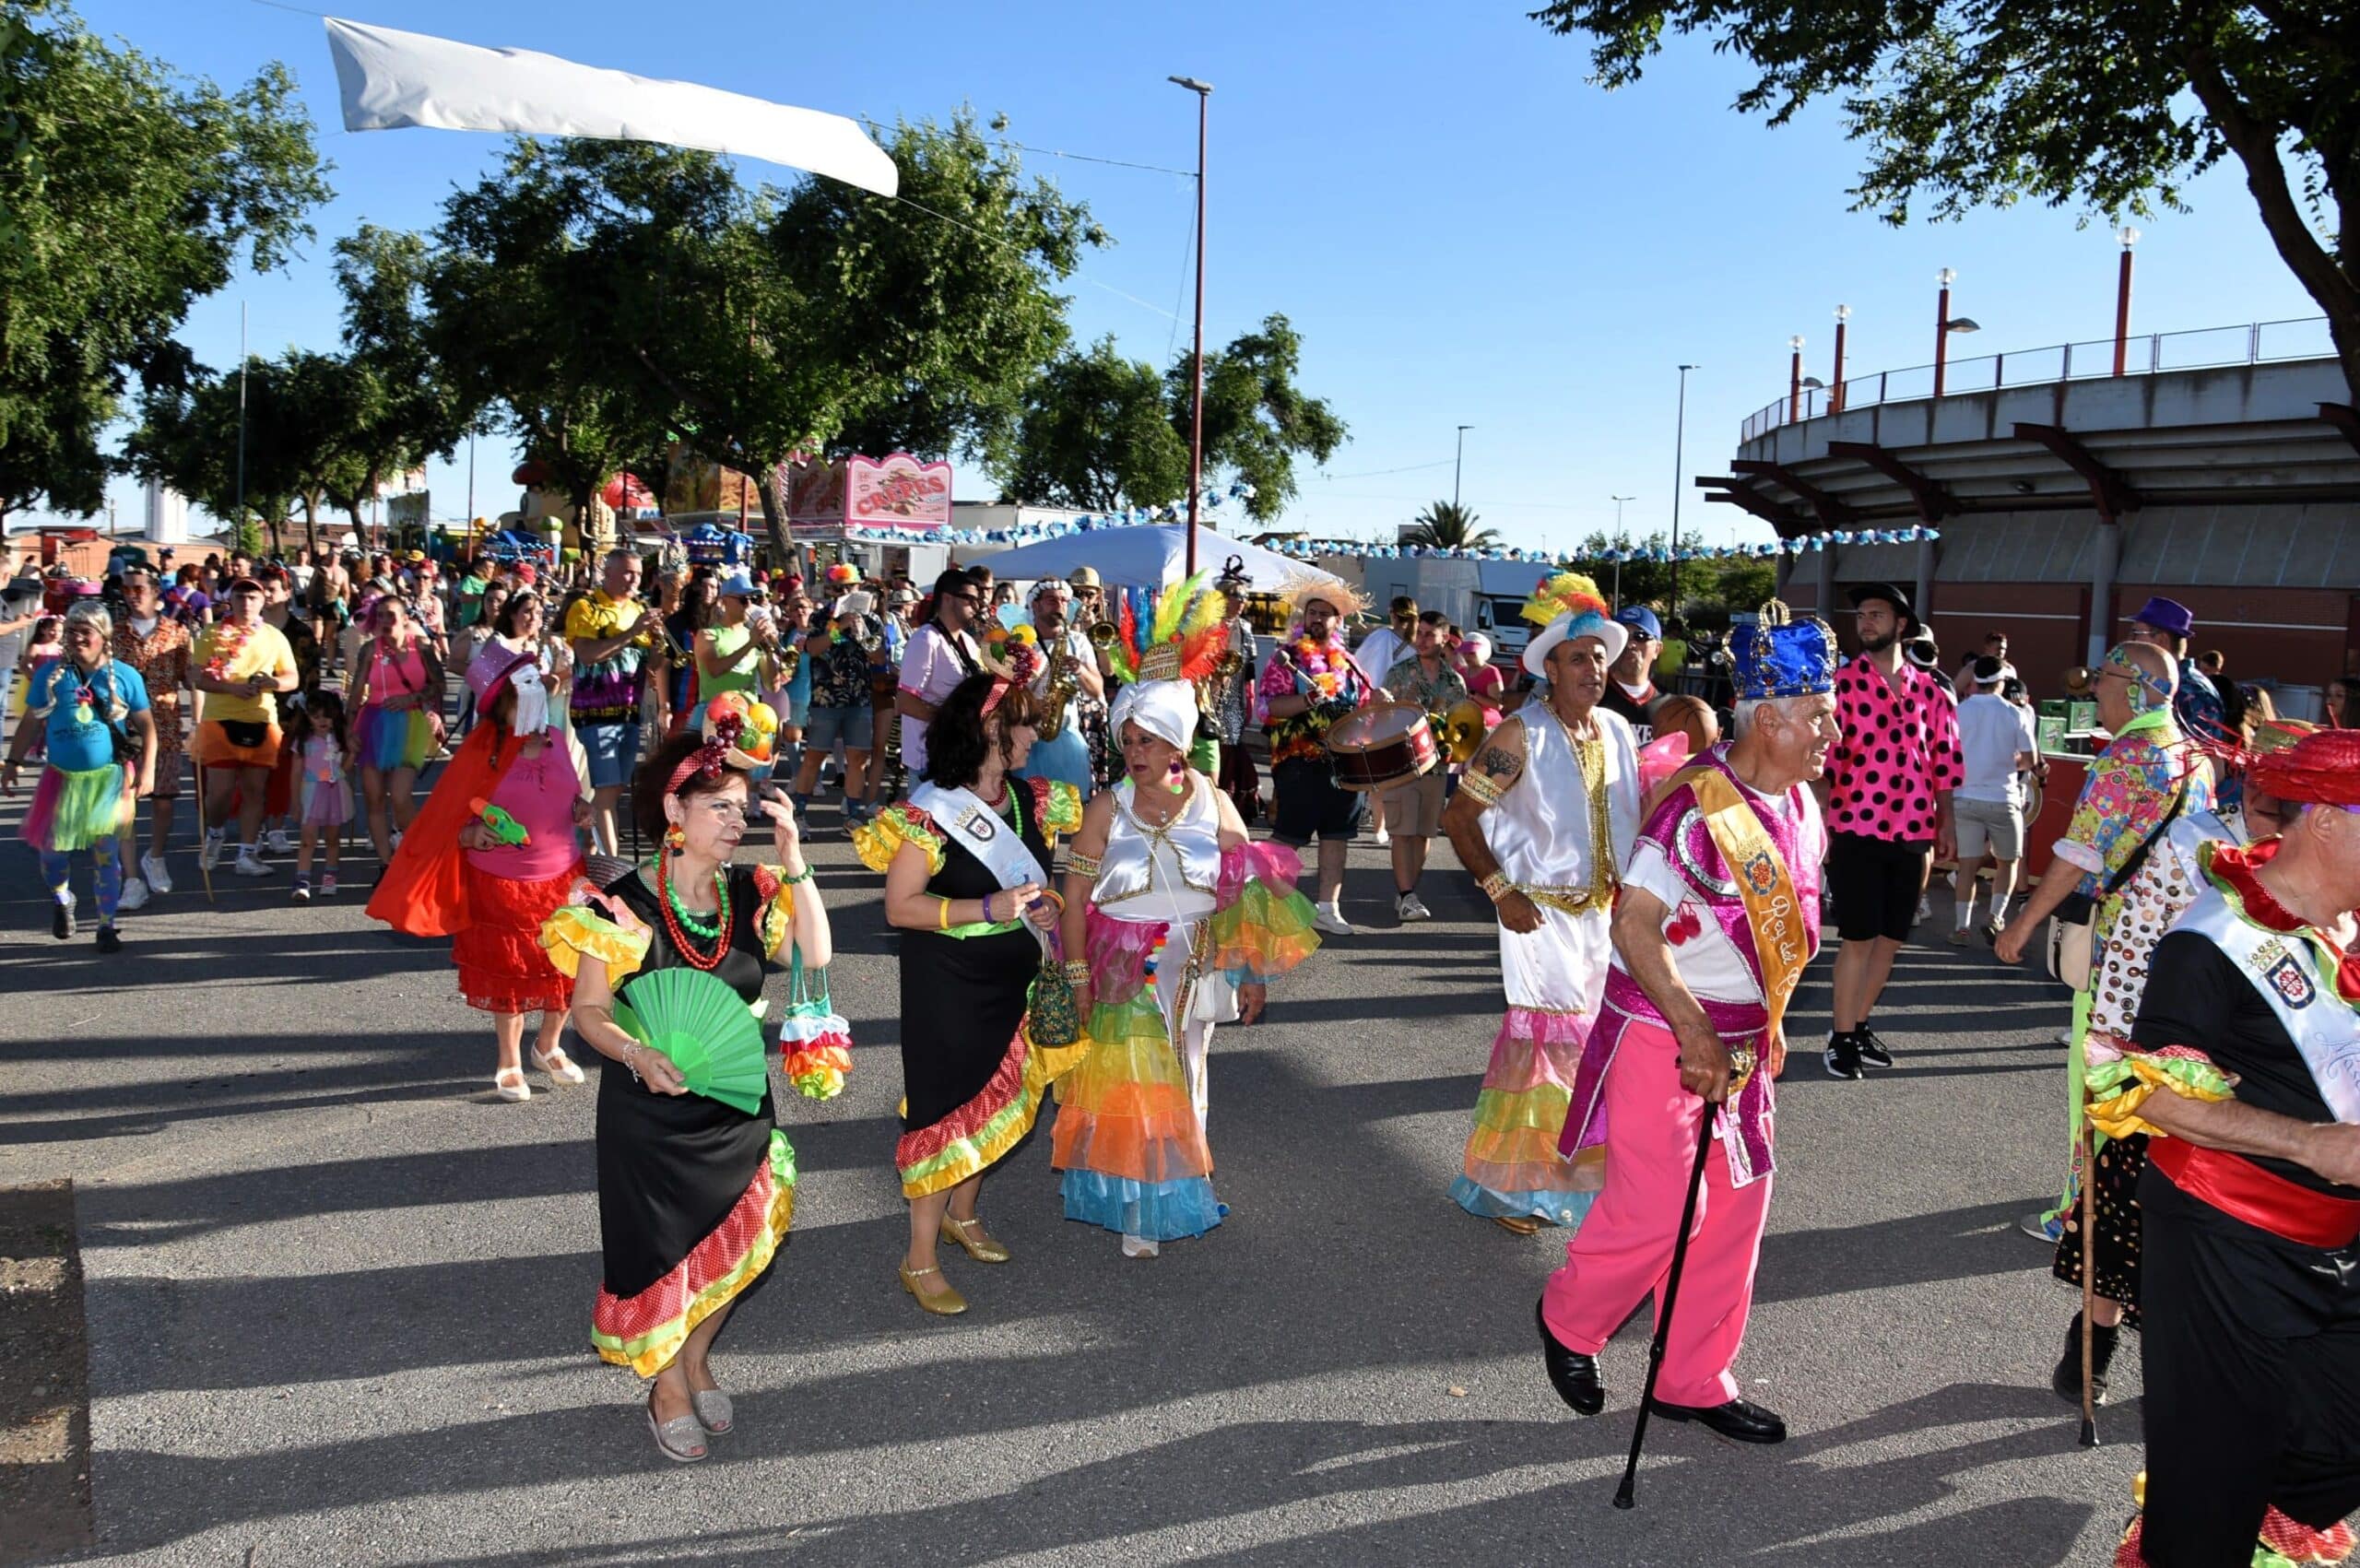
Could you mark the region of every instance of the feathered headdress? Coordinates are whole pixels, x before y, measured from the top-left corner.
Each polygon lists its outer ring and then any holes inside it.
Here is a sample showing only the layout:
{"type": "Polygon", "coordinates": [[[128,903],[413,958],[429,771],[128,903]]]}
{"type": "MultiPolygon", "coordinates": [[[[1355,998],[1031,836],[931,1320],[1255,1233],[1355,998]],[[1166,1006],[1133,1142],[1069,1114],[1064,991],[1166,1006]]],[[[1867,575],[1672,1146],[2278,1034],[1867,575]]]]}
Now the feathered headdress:
{"type": "Polygon", "coordinates": [[[1541,580],[1521,611],[1522,618],[1543,629],[1530,636],[1521,658],[1525,670],[1538,678],[1547,678],[1546,661],[1551,651],[1563,642],[1586,635],[1599,639],[1610,663],[1619,658],[1628,641],[1628,629],[1611,618],[1609,608],[1592,579],[1575,572],[1562,572],[1541,580]]]}
{"type": "Polygon", "coordinates": [[[1224,596],[1210,589],[1210,572],[1203,572],[1152,595],[1143,588],[1125,588],[1110,611],[1118,633],[1106,652],[1115,674],[1127,684],[1200,678],[1210,673],[1227,643],[1224,596]]]}
{"type": "Polygon", "coordinates": [[[1523,619],[1544,628],[1562,616],[1590,612],[1606,619],[1610,609],[1594,581],[1586,575],[1567,571],[1541,580],[1521,611],[1523,619]]]}

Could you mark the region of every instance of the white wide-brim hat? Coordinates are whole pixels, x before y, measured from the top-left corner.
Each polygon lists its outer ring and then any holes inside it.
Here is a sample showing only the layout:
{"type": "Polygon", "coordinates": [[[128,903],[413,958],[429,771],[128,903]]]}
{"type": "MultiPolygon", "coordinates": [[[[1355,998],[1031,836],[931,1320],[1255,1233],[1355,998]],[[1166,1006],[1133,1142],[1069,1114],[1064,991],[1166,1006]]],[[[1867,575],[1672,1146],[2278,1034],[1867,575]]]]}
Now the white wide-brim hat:
{"type": "Polygon", "coordinates": [[[1627,627],[1592,609],[1558,617],[1530,639],[1522,654],[1521,665],[1529,675],[1546,679],[1546,657],[1556,645],[1573,637],[1592,636],[1602,642],[1609,665],[1619,659],[1627,645],[1629,634],[1627,627]]]}

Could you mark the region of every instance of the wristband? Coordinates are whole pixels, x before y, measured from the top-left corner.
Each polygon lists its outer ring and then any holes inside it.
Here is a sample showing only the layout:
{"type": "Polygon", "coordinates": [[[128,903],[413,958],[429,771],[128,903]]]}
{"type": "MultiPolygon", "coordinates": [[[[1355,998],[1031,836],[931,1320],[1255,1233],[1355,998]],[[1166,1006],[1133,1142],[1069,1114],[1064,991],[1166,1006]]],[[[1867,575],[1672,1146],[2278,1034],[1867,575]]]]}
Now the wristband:
{"type": "Polygon", "coordinates": [[[814,869],[808,865],[799,874],[782,876],[782,885],[790,886],[811,880],[814,875],[814,869]]]}
{"type": "Polygon", "coordinates": [[[1481,879],[1479,885],[1483,892],[1496,904],[1504,901],[1505,897],[1516,890],[1512,883],[1504,871],[1495,871],[1481,879]]]}
{"type": "Polygon", "coordinates": [[[949,930],[951,901],[946,897],[938,897],[938,931],[945,931],[949,930]]]}
{"type": "Polygon", "coordinates": [[[1061,967],[1062,975],[1071,985],[1086,984],[1092,977],[1091,966],[1086,960],[1075,959],[1065,961],[1061,967]]]}

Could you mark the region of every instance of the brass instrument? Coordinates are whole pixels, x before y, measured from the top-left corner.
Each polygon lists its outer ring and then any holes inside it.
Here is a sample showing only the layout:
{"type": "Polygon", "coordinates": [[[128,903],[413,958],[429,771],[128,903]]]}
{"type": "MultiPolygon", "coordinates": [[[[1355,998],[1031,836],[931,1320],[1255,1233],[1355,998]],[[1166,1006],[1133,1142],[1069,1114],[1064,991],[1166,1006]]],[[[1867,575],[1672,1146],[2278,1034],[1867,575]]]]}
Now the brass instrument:
{"type": "Polygon", "coordinates": [[[1102,620],[1090,627],[1086,634],[1092,644],[1102,651],[1111,648],[1119,636],[1119,628],[1113,620],[1102,620]]]}
{"type": "Polygon", "coordinates": [[[1197,684],[1200,713],[1208,718],[1216,718],[1218,706],[1224,701],[1232,684],[1245,666],[1246,659],[1233,648],[1225,649],[1206,677],[1197,684]]]}
{"type": "Polygon", "coordinates": [[[1446,713],[1430,715],[1437,740],[1451,762],[1463,765],[1472,759],[1489,730],[1489,713],[1481,702],[1470,697],[1455,703],[1446,713]]]}
{"type": "Polygon", "coordinates": [[[1037,738],[1043,741],[1055,741],[1063,735],[1068,712],[1080,688],[1078,657],[1061,648],[1050,656],[1048,676],[1042,700],[1042,711],[1037,729],[1037,738]]]}

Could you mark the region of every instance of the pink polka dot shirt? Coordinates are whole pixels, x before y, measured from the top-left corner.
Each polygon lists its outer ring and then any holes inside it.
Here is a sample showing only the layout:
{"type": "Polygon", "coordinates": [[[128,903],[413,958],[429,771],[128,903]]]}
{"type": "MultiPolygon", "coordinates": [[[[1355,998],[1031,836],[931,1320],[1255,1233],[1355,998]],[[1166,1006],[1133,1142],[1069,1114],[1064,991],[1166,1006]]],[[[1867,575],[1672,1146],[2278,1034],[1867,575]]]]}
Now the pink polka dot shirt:
{"type": "Polygon", "coordinates": [[[1953,791],[1965,779],[1953,701],[1943,681],[1905,662],[1896,687],[1864,657],[1857,656],[1838,672],[1835,685],[1842,734],[1829,756],[1826,825],[1830,831],[1904,843],[1929,843],[1937,837],[1937,796],[1953,791]]]}

